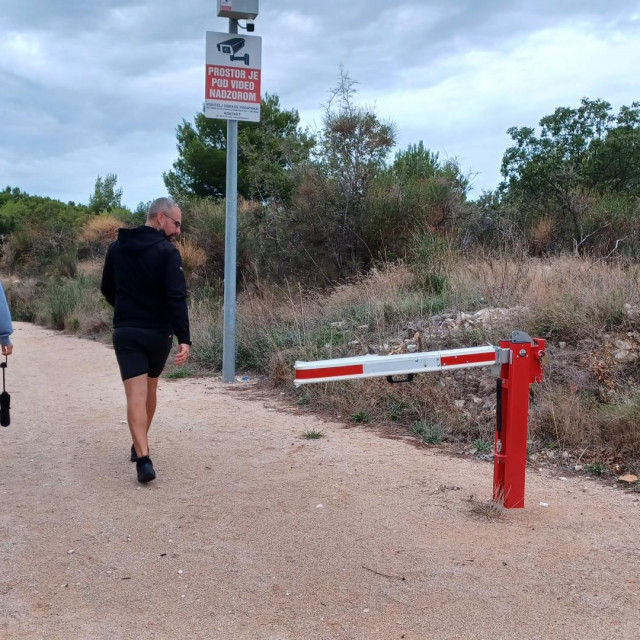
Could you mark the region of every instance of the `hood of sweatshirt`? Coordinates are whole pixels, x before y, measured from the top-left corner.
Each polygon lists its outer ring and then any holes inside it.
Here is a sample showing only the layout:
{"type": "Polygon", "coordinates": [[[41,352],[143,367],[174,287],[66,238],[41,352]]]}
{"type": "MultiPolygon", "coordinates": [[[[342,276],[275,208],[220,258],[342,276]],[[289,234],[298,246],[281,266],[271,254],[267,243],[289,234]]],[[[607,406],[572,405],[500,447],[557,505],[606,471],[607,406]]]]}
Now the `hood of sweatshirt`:
{"type": "Polygon", "coordinates": [[[163,232],[148,226],[145,225],[129,229],[123,228],[118,230],[118,241],[123,252],[127,254],[140,254],[151,247],[168,240],[163,232]]]}

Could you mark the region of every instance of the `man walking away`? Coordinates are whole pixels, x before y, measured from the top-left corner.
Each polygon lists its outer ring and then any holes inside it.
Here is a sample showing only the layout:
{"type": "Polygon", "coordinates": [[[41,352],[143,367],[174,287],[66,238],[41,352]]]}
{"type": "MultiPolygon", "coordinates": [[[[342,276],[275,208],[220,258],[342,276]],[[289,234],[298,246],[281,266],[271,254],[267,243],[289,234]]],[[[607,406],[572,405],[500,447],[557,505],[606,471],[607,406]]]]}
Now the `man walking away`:
{"type": "Polygon", "coordinates": [[[101,290],[105,298],[114,308],[113,343],[126,394],[128,422],[133,442],[131,449],[131,460],[136,461],[138,482],[145,483],[155,479],[156,474],[149,456],[148,434],[156,408],[158,379],[164,368],[175,335],[180,346],[173,362],[178,365],[184,365],[189,357],[191,345],[187,304],[187,292],[180,253],[171,241],[180,234],[182,214],[176,203],[168,198],[158,198],[150,206],[145,225],[131,229],[119,228],[118,238],[108,249],[103,270],[101,290]]]}

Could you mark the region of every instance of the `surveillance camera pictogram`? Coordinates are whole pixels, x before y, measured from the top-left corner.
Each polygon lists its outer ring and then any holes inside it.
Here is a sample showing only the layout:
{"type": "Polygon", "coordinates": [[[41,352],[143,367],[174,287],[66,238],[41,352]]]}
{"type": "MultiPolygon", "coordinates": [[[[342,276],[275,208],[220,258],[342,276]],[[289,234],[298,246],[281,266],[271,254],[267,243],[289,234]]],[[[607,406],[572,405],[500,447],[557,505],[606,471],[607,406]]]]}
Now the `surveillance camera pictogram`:
{"type": "Polygon", "coordinates": [[[245,46],[245,38],[232,38],[224,41],[217,44],[218,51],[225,55],[229,55],[231,61],[243,61],[248,67],[249,63],[249,54],[240,55],[236,56],[235,54],[245,46]]]}

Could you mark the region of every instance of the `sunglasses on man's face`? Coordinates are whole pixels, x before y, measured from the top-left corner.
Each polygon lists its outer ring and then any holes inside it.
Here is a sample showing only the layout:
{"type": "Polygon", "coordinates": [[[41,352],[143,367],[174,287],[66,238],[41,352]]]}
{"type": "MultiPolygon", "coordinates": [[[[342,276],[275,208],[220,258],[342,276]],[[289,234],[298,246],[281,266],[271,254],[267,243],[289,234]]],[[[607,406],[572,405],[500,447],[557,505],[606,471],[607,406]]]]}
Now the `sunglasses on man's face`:
{"type": "Polygon", "coordinates": [[[174,224],[176,228],[181,228],[181,222],[166,214],[164,214],[166,218],[169,218],[174,224]]]}

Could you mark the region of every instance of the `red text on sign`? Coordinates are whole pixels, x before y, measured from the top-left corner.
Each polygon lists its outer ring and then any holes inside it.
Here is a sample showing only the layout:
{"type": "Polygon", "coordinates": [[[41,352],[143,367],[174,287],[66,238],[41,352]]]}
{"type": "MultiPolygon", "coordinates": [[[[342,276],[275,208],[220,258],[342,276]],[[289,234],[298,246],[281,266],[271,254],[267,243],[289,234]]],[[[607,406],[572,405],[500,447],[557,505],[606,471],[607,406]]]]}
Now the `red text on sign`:
{"type": "Polygon", "coordinates": [[[228,101],[260,103],[260,70],[238,68],[215,65],[206,65],[205,100],[224,100],[228,101]]]}

